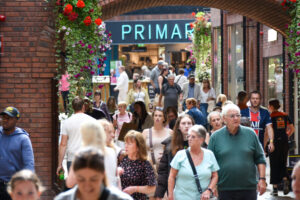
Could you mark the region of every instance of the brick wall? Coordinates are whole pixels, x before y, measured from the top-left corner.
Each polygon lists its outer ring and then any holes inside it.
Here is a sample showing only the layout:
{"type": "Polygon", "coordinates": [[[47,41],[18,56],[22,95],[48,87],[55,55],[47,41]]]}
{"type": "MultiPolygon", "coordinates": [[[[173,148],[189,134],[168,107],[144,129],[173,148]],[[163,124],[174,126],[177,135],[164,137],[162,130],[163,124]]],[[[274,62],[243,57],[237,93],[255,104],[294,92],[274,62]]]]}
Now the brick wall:
{"type": "MultiPolygon", "coordinates": [[[[41,178],[44,185],[49,189],[52,181],[51,179],[52,147],[52,130],[51,125],[52,121],[51,108],[51,82],[56,73],[56,69],[53,44],[54,39],[53,18],[51,8],[45,1],[41,0],[31,1],[33,0],[0,0],[0,14],[6,15],[6,22],[0,22],[0,33],[3,37],[3,45],[4,50],[0,60],[0,109],[2,110],[7,106],[15,106],[21,111],[21,117],[17,125],[29,131],[34,150],[36,171],[41,178]]],[[[46,191],[43,199],[53,199],[50,197],[46,198],[52,193],[46,191]]]]}

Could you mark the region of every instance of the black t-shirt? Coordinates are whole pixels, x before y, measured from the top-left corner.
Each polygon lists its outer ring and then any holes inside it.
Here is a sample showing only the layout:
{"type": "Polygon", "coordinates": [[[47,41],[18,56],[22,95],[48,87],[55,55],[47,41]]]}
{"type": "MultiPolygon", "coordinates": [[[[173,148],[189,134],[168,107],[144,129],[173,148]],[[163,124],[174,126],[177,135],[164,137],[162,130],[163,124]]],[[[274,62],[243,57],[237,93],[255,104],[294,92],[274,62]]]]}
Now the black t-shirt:
{"type": "Polygon", "coordinates": [[[169,107],[178,107],[178,102],[179,96],[182,91],[179,85],[175,83],[173,84],[175,85],[171,86],[167,83],[168,84],[164,84],[162,88],[162,94],[164,97],[164,108],[167,109],[169,107]]]}

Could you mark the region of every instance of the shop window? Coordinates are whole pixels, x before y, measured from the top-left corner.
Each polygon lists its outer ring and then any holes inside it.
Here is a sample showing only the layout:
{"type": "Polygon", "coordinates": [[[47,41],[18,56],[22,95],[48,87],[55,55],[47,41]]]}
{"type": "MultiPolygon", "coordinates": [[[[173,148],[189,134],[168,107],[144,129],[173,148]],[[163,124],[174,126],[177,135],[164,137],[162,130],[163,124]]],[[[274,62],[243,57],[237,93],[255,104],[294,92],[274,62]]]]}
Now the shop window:
{"type": "Polygon", "coordinates": [[[243,32],[242,23],[232,25],[228,26],[228,99],[235,102],[237,95],[239,91],[244,90],[244,68],[243,47],[243,32]]]}
{"type": "Polygon", "coordinates": [[[221,66],[222,68],[221,61],[222,63],[221,56],[221,32],[220,28],[216,28],[214,29],[213,30],[213,39],[214,43],[213,50],[214,57],[213,55],[214,61],[213,59],[214,65],[214,74],[213,76],[214,88],[217,96],[222,93],[221,76],[221,66]]]}
{"type": "Polygon", "coordinates": [[[267,88],[267,101],[272,98],[278,98],[282,106],[283,102],[283,71],[282,67],[283,65],[281,56],[277,56],[279,57],[265,58],[264,60],[265,66],[266,64],[266,69],[268,69],[267,88]]]}

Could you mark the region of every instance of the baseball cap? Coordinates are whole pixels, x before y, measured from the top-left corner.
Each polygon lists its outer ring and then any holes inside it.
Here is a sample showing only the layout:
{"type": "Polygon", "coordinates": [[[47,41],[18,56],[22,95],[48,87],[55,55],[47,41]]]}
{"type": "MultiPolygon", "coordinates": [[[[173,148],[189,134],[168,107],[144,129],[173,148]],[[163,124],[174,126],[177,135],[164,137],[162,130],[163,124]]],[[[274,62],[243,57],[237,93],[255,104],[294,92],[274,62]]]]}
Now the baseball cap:
{"type": "Polygon", "coordinates": [[[189,74],[188,78],[190,79],[191,78],[195,78],[195,76],[192,72],[191,74],[189,74]]]}
{"type": "Polygon", "coordinates": [[[11,117],[15,117],[18,118],[20,117],[20,113],[17,108],[13,107],[9,106],[11,107],[4,108],[6,109],[4,111],[0,113],[0,115],[7,115],[11,117]]]}

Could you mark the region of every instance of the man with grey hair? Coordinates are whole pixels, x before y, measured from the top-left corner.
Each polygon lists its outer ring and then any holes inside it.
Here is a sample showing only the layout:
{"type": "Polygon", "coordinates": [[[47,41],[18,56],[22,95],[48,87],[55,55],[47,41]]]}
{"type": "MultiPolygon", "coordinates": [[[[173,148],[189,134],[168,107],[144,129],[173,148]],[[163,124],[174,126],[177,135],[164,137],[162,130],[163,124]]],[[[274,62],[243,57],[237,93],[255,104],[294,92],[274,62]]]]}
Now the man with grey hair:
{"type": "Polygon", "coordinates": [[[126,101],[128,89],[129,79],[127,73],[125,71],[125,67],[123,66],[119,66],[118,70],[119,70],[120,75],[118,79],[117,80],[117,85],[114,89],[114,91],[119,91],[118,98],[118,102],[125,101],[126,101]]]}
{"type": "Polygon", "coordinates": [[[212,111],[214,112],[210,112],[207,118],[208,123],[211,125],[212,129],[210,131],[210,135],[216,131],[223,127],[223,119],[222,121],[221,113],[217,111],[212,111]]]}
{"type": "Polygon", "coordinates": [[[174,84],[175,76],[172,74],[170,74],[167,79],[168,79],[168,83],[165,83],[162,88],[162,90],[159,97],[159,106],[161,106],[162,95],[163,97],[164,95],[164,110],[165,110],[169,107],[176,107],[174,108],[178,109],[178,101],[180,94],[181,96],[182,91],[179,85],[175,83],[174,84]]]}
{"type": "Polygon", "coordinates": [[[152,69],[150,76],[150,82],[153,87],[156,94],[160,94],[159,84],[158,82],[158,78],[160,74],[162,69],[163,69],[165,62],[163,60],[159,60],[156,67],[152,69]]]}
{"type": "MultiPolygon", "coordinates": [[[[195,83],[195,75],[194,73],[190,73],[188,77],[189,81],[189,82],[183,84],[183,87],[181,87],[183,92],[182,97],[183,95],[183,105],[184,111],[186,107],[185,103],[186,99],[191,98],[195,98],[197,101],[197,107],[200,103],[201,99],[201,94],[200,92],[201,88],[199,84],[195,83]]],[[[202,116],[206,117],[205,115],[202,116]]]]}
{"type": "Polygon", "coordinates": [[[266,184],[265,169],[266,161],[262,147],[254,131],[250,128],[240,125],[240,120],[241,116],[239,107],[233,104],[227,104],[222,110],[222,115],[225,125],[226,126],[218,130],[211,136],[208,148],[214,153],[220,168],[218,172],[219,177],[218,184],[219,200],[232,200],[236,199],[251,200],[257,200],[257,189],[261,196],[266,190],[266,184]],[[256,167],[258,168],[259,180],[257,180],[257,176],[256,167]]]}

